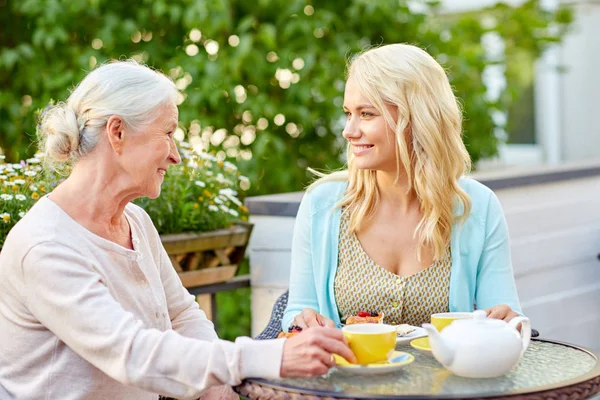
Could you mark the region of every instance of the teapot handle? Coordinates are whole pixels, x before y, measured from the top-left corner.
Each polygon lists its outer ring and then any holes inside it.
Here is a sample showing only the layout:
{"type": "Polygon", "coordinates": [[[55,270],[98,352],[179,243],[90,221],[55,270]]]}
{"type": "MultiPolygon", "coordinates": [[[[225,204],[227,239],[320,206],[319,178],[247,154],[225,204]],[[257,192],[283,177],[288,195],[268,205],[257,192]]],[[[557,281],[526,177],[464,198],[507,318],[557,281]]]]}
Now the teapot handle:
{"type": "Polygon", "coordinates": [[[530,342],[531,338],[531,326],[529,318],[520,316],[519,317],[515,317],[509,321],[508,325],[516,330],[519,323],[521,323],[521,331],[522,347],[521,356],[523,355],[527,348],[530,342]]]}

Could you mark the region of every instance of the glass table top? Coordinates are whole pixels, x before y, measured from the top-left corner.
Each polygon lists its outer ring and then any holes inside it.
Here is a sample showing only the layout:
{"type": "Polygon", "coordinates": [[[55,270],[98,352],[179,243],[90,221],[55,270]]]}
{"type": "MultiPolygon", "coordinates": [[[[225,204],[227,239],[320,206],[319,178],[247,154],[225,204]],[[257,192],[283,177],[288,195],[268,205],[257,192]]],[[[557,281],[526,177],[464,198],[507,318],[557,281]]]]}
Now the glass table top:
{"type": "Polygon", "coordinates": [[[487,379],[473,379],[457,377],[436,361],[430,352],[417,350],[407,345],[397,346],[397,350],[408,352],[416,358],[414,362],[399,370],[381,375],[367,376],[358,375],[332,368],[327,375],[308,379],[285,379],[273,380],[249,379],[252,382],[292,391],[333,396],[366,397],[373,396],[441,396],[445,397],[505,395],[509,393],[533,391],[537,389],[557,387],[566,384],[591,372],[597,365],[597,358],[587,351],[557,343],[533,340],[517,367],[502,377],[487,379]]]}

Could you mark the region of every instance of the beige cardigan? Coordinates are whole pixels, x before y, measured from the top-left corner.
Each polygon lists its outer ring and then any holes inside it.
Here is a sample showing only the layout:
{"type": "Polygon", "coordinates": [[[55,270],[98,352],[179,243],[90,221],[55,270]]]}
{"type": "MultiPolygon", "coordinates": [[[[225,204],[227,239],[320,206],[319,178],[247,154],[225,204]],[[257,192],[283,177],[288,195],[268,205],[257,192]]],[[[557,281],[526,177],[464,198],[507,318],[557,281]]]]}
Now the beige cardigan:
{"type": "Polygon", "coordinates": [[[237,385],[246,377],[278,378],[284,340],[255,341],[240,337],[234,343],[218,339],[213,326],[181,283],[173,268],[148,215],[139,207],[129,204],[124,211],[132,230],[133,251],[106,240],[85,229],[48,198],[44,196],[11,231],[0,254],[0,395],[4,389],[13,399],[157,399],[158,393],[179,398],[195,398],[210,386],[220,384],[237,385]]]}

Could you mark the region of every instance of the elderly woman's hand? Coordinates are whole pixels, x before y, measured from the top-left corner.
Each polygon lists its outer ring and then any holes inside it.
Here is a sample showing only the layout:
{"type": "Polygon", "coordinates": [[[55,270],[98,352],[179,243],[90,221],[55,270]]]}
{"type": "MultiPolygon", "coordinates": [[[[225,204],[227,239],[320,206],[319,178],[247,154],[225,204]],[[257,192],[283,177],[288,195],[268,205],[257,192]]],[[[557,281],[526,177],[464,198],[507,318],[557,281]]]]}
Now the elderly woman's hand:
{"type": "Polygon", "coordinates": [[[314,310],[309,308],[306,308],[299,314],[295,317],[292,324],[300,327],[304,329],[311,327],[318,327],[322,326],[329,327],[335,327],[334,321],[330,319],[325,317],[314,310]]]}
{"type": "Polygon", "coordinates": [[[334,328],[317,327],[310,328],[286,340],[283,349],[283,355],[280,373],[281,377],[310,377],[325,374],[331,367],[335,366],[335,361],[332,354],[334,353],[343,357],[350,362],[355,363],[356,359],[353,353],[348,346],[346,341],[341,331],[334,328]]]}
{"type": "Polygon", "coordinates": [[[487,316],[489,318],[499,319],[508,322],[515,317],[520,315],[514,311],[507,305],[501,304],[502,305],[497,305],[490,308],[486,310],[487,316]]]}

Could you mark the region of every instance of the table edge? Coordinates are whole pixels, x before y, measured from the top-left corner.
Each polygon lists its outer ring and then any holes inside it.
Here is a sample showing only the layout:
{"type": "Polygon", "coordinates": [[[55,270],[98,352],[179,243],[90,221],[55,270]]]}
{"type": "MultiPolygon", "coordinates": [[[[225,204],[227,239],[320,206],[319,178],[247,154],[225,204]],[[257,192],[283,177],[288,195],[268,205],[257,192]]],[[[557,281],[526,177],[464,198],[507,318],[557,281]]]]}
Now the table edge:
{"type": "MultiPolygon", "coordinates": [[[[435,395],[435,398],[448,400],[455,399],[470,398],[475,399],[479,398],[484,399],[504,398],[509,397],[516,397],[528,395],[535,395],[556,390],[565,389],[591,381],[595,379],[600,379],[600,352],[596,352],[582,346],[566,342],[548,339],[538,338],[534,338],[532,341],[549,343],[561,345],[585,352],[596,359],[596,365],[587,373],[575,378],[555,384],[537,387],[535,390],[529,389],[522,389],[507,393],[505,392],[467,395],[463,394],[457,395],[435,395]]],[[[284,391],[311,396],[325,396],[331,399],[341,399],[345,398],[360,399],[373,399],[372,395],[359,395],[343,392],[338,393],[307,389],[301,389],[286,385],[276,385],[267,380],[260,378],[247,378],[238,386],[233,389],[241,388],[246,384],[258,384],[264,387],[279,391],[284,391]]],[[[382,399],[391,398],[399,398],[405,400],[415,400],[430,399],[434,397],[430,395],[412,395],[408,396],[396,395],[380,395],[377,397],[382,399]]]]}

